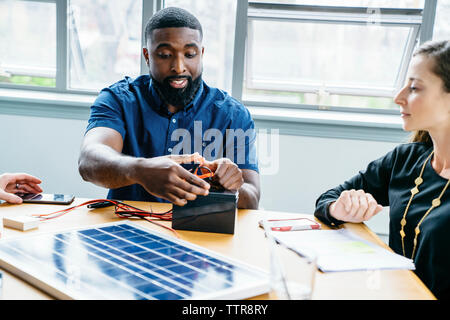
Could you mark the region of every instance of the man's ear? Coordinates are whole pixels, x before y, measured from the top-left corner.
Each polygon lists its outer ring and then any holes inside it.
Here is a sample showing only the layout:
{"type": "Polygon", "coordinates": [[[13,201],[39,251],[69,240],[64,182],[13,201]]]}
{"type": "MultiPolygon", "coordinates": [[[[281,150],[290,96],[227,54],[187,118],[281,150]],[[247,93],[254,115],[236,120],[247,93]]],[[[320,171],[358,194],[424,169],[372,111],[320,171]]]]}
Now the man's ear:
{"type": "Polygon", "coordinates": [[[205,49],[205,47],[202,47],[201,53],[202,57],[203,57],[205,49]]]}
{"type": "Polygon", "coordinates": [[[143,50],[143,55],[145,59],[147,66],[149,66],[149,56],[148,49],[144,47],[143,50]]]}

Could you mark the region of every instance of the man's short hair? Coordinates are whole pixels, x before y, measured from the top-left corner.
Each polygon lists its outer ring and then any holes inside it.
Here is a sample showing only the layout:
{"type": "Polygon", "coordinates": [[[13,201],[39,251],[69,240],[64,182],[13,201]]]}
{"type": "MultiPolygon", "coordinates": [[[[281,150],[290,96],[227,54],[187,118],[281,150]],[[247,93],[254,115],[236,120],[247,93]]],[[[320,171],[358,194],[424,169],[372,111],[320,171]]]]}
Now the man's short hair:
{"type": "Polygon", "coordinates": [[[173,7],[168,7],[159,11],[152,16],[149,20],[146,26],[145,31],[145,43],[147,44],[148,39],[151,39],[153,30],[157,29],[168,28],[180,28],[185,27],[196,30],[200,31],[200,39],[204,38],[203,37],[203,33],[201,25],[199,21],[196,17],[186,10],[181,8],[173,7]]]}

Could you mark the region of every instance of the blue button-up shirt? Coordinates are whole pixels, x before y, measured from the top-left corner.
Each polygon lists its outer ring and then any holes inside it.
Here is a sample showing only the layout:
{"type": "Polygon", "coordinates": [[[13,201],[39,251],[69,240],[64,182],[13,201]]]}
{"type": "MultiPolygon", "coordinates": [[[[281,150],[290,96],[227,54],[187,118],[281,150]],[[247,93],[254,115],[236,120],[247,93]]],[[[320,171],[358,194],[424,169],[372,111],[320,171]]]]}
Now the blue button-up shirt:
{"type": "MultiPolygon", "coordinates": [[[[134,80],[128,77],[102,90],[91,108],[91,113],[86,132],[95,127],[106,127],[111,128],[119,132],[123,139],[123,154],[135,157],[150,158],[172,154],[191,154],[197,151],[208,160],[227,157],[237,164],[239,168],[258,171],[256,152],[255,146],[256,138],[254,123],[248,110],[239,102],[220,89],[209,87],[203,82],[191,103],[182,110],[176,113],[170,113],[156,91],[151,79],[148,75],[143,75],[134,80]]],[[[134,185],[115,189],[110,189],[107,198],[121,200],[156,201],[160,202],[164,200],[149,194],[141,185],[134,185]]]]}

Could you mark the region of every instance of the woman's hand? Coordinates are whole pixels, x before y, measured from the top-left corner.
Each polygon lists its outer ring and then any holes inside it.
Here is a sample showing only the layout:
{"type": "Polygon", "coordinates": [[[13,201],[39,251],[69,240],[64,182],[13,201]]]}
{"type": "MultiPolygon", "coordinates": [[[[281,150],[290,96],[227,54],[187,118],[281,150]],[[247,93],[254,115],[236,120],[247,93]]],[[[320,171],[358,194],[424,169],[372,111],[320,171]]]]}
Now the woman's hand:
{"type": "Polygon", "coordinates": [[[361,190],[356,190],[352,189],[352,190],[343,191],[337,201],[333,203],[329,206],[329,214],[336,219],[346,222],[359,223],[368,220],[381,211],[383,207],[379,205],[372,195],[361,190]]]}
{"type": "Polygon", "coordinates": [[[44,190],[38,185],[43,182],[36,177],[23,173],[15,173],[13,174],[7,173],[0,175],[0,200],[4,200],[10,203],[14,204],[18,204],[22,203],[22,199],[14,193],[40,193],[44,190]]]}

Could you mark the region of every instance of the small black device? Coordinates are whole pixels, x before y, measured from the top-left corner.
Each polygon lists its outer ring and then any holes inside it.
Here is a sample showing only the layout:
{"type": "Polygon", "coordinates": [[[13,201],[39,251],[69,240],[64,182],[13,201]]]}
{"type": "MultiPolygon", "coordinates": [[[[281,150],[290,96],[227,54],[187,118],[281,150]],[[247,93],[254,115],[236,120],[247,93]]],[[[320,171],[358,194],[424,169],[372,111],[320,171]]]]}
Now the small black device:
{"type": "Polygon", "coordinates": [[[210,191],[207,196],[199,196],[193,201],[188,201],[185,206],[181,206],[173,205],[172,218],[172,228],[178,230],[198,231],[230,234],[234,234],[237,206],[238,196],[238,192],[224,190],[222,191],[219,190],[215,191],[210,191]]]}
{"type": "Polygon", "coordinates": [[[115,205],[113,202],[109,201],[105,201],[103,202],[99,202],[87,205],[87,208],[94,209],[104,208],[107,207],[115,205]]]}
{"type": "Polygon", "coordinates": [[[72,203],[74,199],[74,195],[54,194],[44,194],[24,193],[17,193],[16,195],[23,199],[23,203],[31,203],[52,204],[56,204],[67,205],[72,203]]]}
{"type": "Polygon", "coordinates": [[[191,162],[193,163],[183,163],[179,165],[181,166],[188,171],[192,172],[196,170],[200,165],[199,163],[195,163],[191,162]]]}

